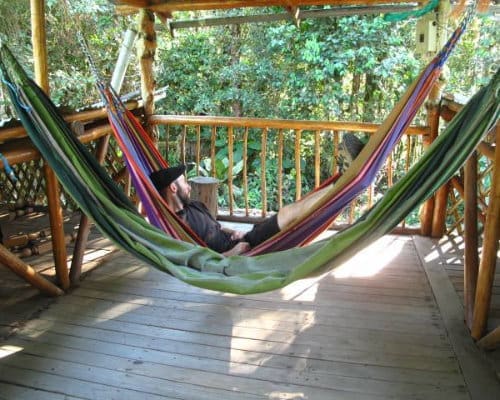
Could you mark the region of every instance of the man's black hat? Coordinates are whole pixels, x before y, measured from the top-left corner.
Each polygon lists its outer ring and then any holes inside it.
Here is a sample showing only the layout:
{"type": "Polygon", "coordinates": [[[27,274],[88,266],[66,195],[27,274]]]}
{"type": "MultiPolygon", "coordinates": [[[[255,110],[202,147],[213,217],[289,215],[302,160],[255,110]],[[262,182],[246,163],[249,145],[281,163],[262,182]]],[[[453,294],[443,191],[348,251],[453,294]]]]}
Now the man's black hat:
{"type": "Polygon", "coordinates": [[[186,171],[186,165],[177,165],[179,166],[171,167],[167,168],[156,171],[150,174],[150,177],[152,182],[158,191],[161,191],[168,186],[186,171]]]}

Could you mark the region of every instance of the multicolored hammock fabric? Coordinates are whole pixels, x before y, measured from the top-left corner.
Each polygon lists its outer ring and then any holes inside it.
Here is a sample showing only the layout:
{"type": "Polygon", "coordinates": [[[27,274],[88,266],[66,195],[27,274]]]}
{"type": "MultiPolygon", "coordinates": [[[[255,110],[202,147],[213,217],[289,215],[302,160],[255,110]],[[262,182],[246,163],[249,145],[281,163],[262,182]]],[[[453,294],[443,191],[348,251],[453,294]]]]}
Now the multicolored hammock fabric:
{"type": "MultiPolygon", "coordinates": [[[[288,227],[270,239],[249,251],[246,255],[256,255],[279,251],[308,244],[321,233],[326,230],[345,207],[373,182],[377,173],[411,121],[427,96],[441,72],[442,67],[473,14],[472,9],[437,56],[433,59],[409,88],[377,131],[371,137],[368,143],[348,170],[333,186],[331,178],[320,187],[330,186],[312,208],[306,209],[294,225],[288,227]]],[[[158,151],[145,131],[132,113],[127,110],[111,87],[102,81],[97,83],[104,102],[108,108],[109,119],[116,138],[121,148],[135,188],[150,222],[175,238],[193,243],[203,245],[202,240],[170,210],[150,181],[149,176],[151,172],[167,166],[166,162],[158,151]]]]}
{"type": "Polygon", "coordinates": [[[149,223],[137,212],[134,206],[87,149],[73,134],[48,97],[29,79],[5,46],[0,46],[0,66],[13,103],[32,141],[55,172],[63,186],[101,231],[123,249],[157,268],[193,285],[209,289],[235,293],[256,293],[281,288],[296,280],[326,272],[393,228],[413,209],[449,179],[465,161],[484,135],[498,121],[499,105],[500,73],[496,74],[488,86],[479,91],[474,97],[452,121],[419,161],[377,204],[353,225],[330,238],[302,247],[251,257],[241,256],[225,257],[202,246],[174,239],[149,223]]]}

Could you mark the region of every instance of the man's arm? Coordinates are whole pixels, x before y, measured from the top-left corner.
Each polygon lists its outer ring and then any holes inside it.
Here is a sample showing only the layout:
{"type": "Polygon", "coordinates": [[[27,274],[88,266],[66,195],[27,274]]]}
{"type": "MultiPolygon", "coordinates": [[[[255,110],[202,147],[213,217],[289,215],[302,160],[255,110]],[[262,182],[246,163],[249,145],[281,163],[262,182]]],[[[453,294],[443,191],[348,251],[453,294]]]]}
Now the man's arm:
{"type": "Polygon", "coordinates": [[[231,235],[231,240],[239,240],[243,239],[246,233],[247,232],[234,230],[226,227],[222,227],[221,230],[231,235]]]}
{"type": "Polygon", "coordinates": [[[227,251],[223,253],[221,253],[225,256],[229,256],[242,254],[250,249],[250,246],[248,242],[238,242],[234,247],[227,251]]]}

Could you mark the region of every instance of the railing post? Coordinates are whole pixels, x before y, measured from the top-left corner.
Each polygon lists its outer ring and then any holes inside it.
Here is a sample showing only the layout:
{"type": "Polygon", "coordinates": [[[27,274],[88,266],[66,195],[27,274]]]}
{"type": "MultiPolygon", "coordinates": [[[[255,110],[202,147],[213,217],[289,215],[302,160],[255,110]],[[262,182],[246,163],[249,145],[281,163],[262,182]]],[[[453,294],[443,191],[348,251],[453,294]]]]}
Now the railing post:
{"type": "Polygon", "coordinates": [[[478,226],[477,179],[477,152],[474,152],[466,163],[464,171],[464,240],[465,244],[464,255],[464,304],[465,320],[470,330],[472,323],[475,293],[477,281],[479,260],[478,259],[478,226]]]}

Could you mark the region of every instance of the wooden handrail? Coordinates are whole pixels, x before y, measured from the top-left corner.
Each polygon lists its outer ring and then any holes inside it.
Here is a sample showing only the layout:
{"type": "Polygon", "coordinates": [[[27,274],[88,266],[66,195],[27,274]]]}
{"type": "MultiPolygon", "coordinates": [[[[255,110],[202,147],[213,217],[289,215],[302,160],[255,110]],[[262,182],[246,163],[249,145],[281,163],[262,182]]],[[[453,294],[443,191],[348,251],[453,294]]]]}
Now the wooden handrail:
{"type": "MultiPolygon", "coordinates": [[[[294,120],[280,119],[251,118],[231,117],[224,117],[180,115],[152,115],[148,120],[149,123],[155,125],[164,125],[168,124],[177,125],[199,125],[233,127],[246,128],[291,129],[297,129],[314,131],[319,130],[345,131],[349,131],[371,133],[376,132],[380,124],[373,123],[353,122],[331,121],[294,120]]],[[[429,128],[424,126],[409,126],[405,132],[408,135],[427,135],[429,132],[429,128]]]]}

